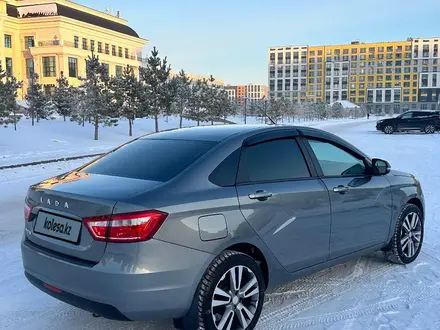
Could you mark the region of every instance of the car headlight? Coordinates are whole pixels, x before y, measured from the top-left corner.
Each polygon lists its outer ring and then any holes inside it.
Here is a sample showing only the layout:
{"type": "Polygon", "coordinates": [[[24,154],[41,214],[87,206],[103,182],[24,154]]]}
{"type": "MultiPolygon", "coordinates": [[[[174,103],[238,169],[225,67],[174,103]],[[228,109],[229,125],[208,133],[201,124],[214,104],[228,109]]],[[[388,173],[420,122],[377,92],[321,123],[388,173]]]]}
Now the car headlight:
{"type": "Polygon", "coordinates": [[[379,124],[383,122],[383,120],[379,120],[378,122],[377,120],[377,124],[379,124]]]}

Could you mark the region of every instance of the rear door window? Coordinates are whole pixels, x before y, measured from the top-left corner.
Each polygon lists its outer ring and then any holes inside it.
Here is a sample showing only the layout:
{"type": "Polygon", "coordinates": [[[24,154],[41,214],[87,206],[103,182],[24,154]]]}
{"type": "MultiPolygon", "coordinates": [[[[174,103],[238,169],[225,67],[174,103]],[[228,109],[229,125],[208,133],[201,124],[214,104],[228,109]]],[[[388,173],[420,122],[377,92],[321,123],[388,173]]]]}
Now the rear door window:
{"type": "Polygon", "coordinates": [[[303,178],[307,178],[311,176],[307,165],[303,155],[295,139],[280,139],[257,144],[246,148],[240,164],[239,176],[238,181],[241,183],[249,183],[279,181],[285,181],[303,178]]]}
{"type": "Polygon", "coordinates": [[[177,140],[143,139],[139,139],[124,146],[96,161],[82,170],[87,173],[98,174],[147,180],[165,182],[179,174],[212,148],[217,142],[177,140]]]}

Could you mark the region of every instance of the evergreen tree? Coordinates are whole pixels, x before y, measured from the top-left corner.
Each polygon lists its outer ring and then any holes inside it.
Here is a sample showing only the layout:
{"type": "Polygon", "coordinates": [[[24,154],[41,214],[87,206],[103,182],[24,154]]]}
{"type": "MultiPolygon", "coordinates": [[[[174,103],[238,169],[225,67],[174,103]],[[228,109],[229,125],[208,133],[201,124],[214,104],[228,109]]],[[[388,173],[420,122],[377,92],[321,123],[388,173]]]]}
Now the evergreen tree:
{"type": "Polygon", "coordinates": [[[141,98],[140,91],[141,87],[132,67],[127,65],[123,72],[122,76],[111,78],[110,84],[113,95],[113,106],[115,106],[120,116],[128,119],[129,123],[129,136],[133,136],[133,125],[134,121],[140,114],[140,102],[141,98]]]}
{"type": "Polygon", "coordinates": [[[83,89],[81,88],[73,88],[72,91],[71,107],[72,111],[71,115],[70,120],[76,122],[80,125],[85,126],[85,122],[88,117],[90,117],[90,113],[88,110],[85,99],[85,93],[83,89]]]}
{"type": "Polygon", "coordinates": [[[189,108],[186,114],[186,118],[188,119],[197,121],[197,126],[199,126],[201,121],[205,118],[204,113],[202,109],[203,103],[203,96],[204,88],[203,84],[204,84],[201,80],[197,80],[193,85],[191,89],[191,93],[189,103],[189,108]]]}
{"type": "Polygon", "coordinates": [[[337,102],[336,102],[331,106],[332,116],[335,118],[342,118],[343,116],[344,109],[341,103],[337,102]]]}
{"type": "Polygon", "coordinates": [[[142,98],[144,105],[147,109],[148,116],[155,118],[155,131],[159,132],[159,117],[164,115],[171,106],[173,99],[173,97],[169,83],[169,77],[171,69],[167,62],[167,56],[163,59],[159,58],[159,53],[155,46],[147,60],[146,68],[140,68],[140,78],[142,86],[142,98]]]}
{"type": "Polygon", "coordinates": [[[27,102],[28,106],[28,112],[31,117],[32,121],[32,126],[36,125],[35,124],[35,118],[38,123],[41,118],[46,118],[50,115],[47,112],[47,106],[48,100],[45,94],[43,93],[42,86],[39,82],[39,74],[33,73],[29,80],[29,85],[27,89],[27,94],[25,98],[27,102]]]}
{"type": "Polygon", "coordinates": [[[56,108],[56,112],[61,116],[63,116],[65,122],[67,116],[71,116],[72,112],[73,86],[70,86],[67,78],[63,74],[61,71],[61,77],[57,81],[57,85],[55,89],[54,96],[53,94],[52,99],[56,108]]]}
{"type": "Polygon", "coordinates": [[[175,95],[174,106],[176,110],[176,114],[180,117],[179,123],[179,127],[182,128],[183,124],[183,120],[189,107],[191,96],[191,85],[192,81],[186,74],[182,69],[178,75],[173,78],[173,82],[175,89],[175,95]]]}
{"type": "Polygon", "coordinates": [[[109,88],[109,84],[110,80],[107,68],[99,60],[99,56],[97,56],[92,52],[85,61],[86,61],[86,78],[82,77],[78,78],[82,81],[81,89],[83,90],[84,94],[85,107],[87,107],[87,117],[90,118],[94,126],[94,139],[99,140],[99,125],[102,124],[105,126],[116,126],[118,121],[115,117],[118,115],[111,110],[115,109],[111,107],[111,94],[109,88]]]}
{"type": "Polygon", "coordinates": [[[17,130],[17,124],[20,118],[20,117],[16,115],[16,110],[19,108],[16,102],[17,94],[17,90],[22,87],[22,81],[17,81],[17,79],[13,76],[8,75],[5,71],[3,73],[0,66],[0,124],[6,127],[10,124],[14,124],[14,130],[17,130]]]}

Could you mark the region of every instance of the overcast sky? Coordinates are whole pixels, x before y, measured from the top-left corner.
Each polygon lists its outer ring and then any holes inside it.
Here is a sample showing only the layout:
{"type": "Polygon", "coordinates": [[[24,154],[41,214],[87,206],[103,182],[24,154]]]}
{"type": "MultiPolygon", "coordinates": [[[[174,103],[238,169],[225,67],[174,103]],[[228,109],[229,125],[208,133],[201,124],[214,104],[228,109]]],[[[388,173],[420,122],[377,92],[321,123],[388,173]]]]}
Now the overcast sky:
{"type": "Polygon", "coordinates": [[[295,45],[314,45],[348,43],[353,40],[364,42],[405,40],[409,37],[440,37],[440,1],[436,0],[413,1],[405,0],[373,0],[367,1],[349,0],[316,0],[312,1],[280,0],[275,1],[261,0],[225,0],[221,1],[193,0],[73,0],[103,12],[106,6],[112,7],[114,12],[121,10],[121,17],[128,20],[129,24],[144,38],[150,40],[144,52],[149,52],[153,46],[157,47],[161,55],[167,56],[174,72],[183,68],[188,73],[207,75],[211,74],[232,84],[262,83],[267,84],[267,60],[268,48],[272,46],[295,45]]]}

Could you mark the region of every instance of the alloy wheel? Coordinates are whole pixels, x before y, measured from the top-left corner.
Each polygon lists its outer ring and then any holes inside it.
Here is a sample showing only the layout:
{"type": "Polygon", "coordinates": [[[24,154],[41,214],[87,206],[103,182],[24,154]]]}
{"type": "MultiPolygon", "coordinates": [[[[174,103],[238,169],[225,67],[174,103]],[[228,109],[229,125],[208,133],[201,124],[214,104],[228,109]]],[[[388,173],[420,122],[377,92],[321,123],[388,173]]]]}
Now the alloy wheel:
{"type": "Polygon", "coordinates": [[[425,133],[432,134],[435,132],[435,127],[432,125],[428,125],[425,130],[427,132],[425,133]]]}
{"type": "Polygon", "coordinates": [[[234,266],[227,271],[220,279],[216,286],[212,297],[211,308],[211,313],[215,327],[219,330],[245,330],[254,318],[259,302],[259,292],[260,290],[257,278],[252,270],[245,266],[234,266]]]}
{"type": "Polygon", "coordinates": [[[393,127],[389,125],[384,128],[384,132],[387,134],[391,134],[393,131],[393,127]]]}
{"type": "Polygon", "coordinates": [[[417,213],[411,211],[405,218],[402,224],[401,233],[401,238],[400,242],[401,244],[402,252],[407,258],[411,258],[417,253],[419,249],[421,244],[422,230],[422,225],[421,220],[417,213]]]}

